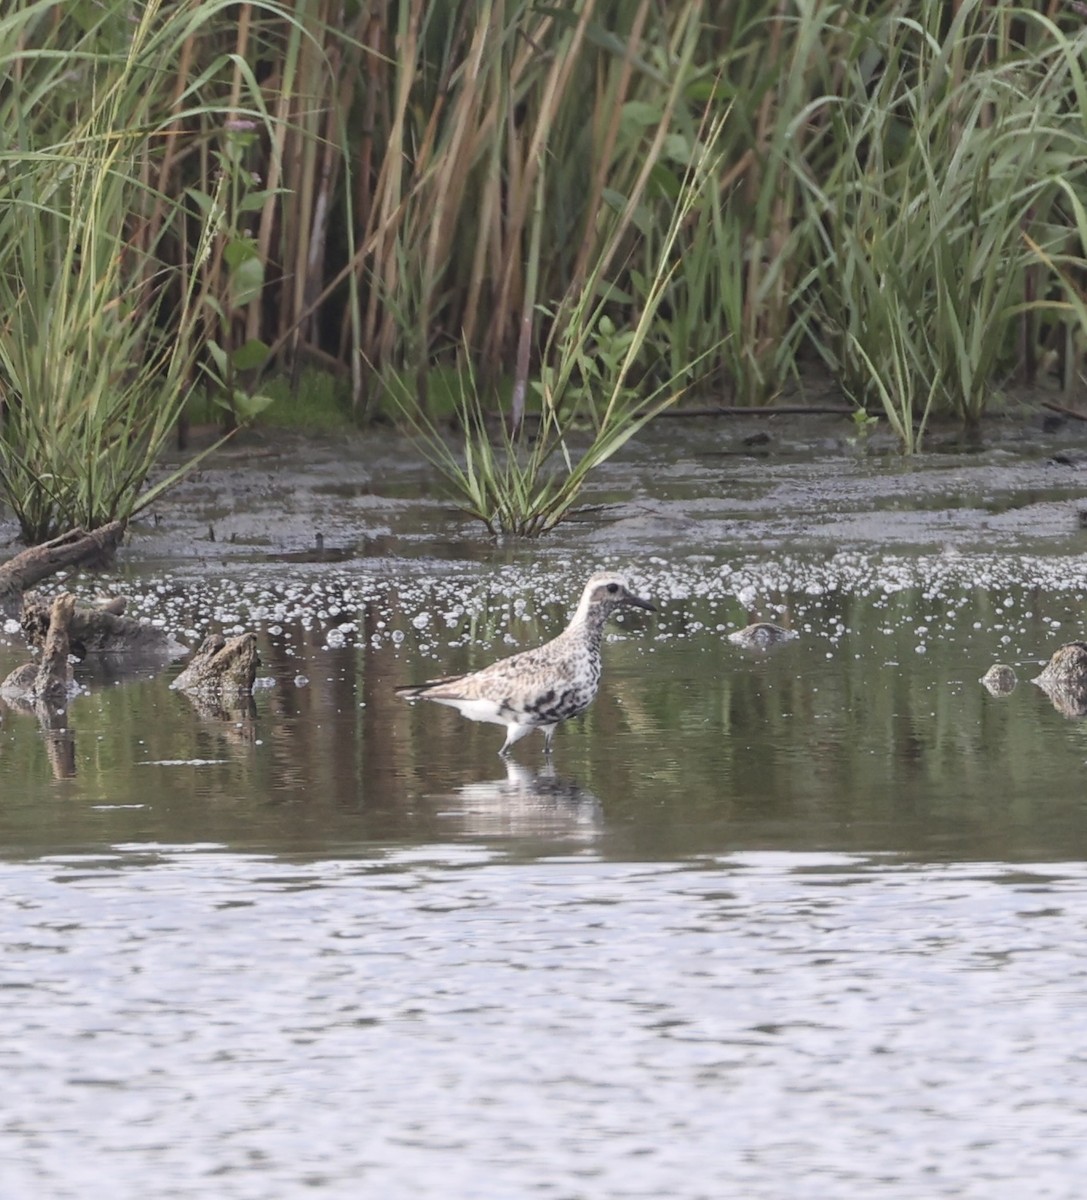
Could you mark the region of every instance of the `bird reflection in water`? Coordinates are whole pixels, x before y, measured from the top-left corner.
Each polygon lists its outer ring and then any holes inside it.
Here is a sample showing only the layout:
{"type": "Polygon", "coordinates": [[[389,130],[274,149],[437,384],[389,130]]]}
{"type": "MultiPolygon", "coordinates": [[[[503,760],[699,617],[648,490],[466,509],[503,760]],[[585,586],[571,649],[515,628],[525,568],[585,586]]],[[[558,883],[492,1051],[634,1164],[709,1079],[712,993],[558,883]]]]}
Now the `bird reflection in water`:
{"type": "Polygon", "coordinates": [[[478,781],[461,786],[450,798],[459,802],[457,808],[448,810],[442,815],[459,820],[464,832],[477,836],[524,837],[554,836],[589,840],[598,835],[603,827],[603,810],[600,800],[571,777],[558,775],[550,762],[537,771],[509,759],[504,759],[506,778],[489,781],[478,781]]]}

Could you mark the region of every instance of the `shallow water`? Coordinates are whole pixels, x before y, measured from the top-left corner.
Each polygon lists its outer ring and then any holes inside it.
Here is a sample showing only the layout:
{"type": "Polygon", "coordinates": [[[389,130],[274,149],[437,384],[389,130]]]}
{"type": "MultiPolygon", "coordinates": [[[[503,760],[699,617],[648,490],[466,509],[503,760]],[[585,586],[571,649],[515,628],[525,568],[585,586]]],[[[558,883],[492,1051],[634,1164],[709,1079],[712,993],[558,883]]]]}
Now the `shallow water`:
{"type": "MultiPolygon", "coordinates": [[[[710,562],[645,563],[637,587],[659,601],[658,616],[632,615],[608,637],[604,685],[587,716],[558,730],[551,764],[537,734],[519,744],[508,767],[499,757],[500,727],[467,722],[441,705],[405,704],[391,693],[395,683],[474,667],[549,636],[564,620],[563,596],[579,579],[518,570],[519,592],[478,575],[425,576],[391,585],[350,570],[312,567],[312,579],[206,581],[173,593],[146,579],[133,604],[181,629],[205,610],[260,630],[262,664],[252,705],[210,712],[167,687],[173,671],[120,681],[88,670],[62,733],[42,731],[31,716],[7,709],[0,730],[0,839],[16,853],[194,839],[248,851],[336,853],[347,845],[523,840],[529,856],[571,841],[604,857],[663,859],[746,849],[893,851],[923,858],[963,857],[1034,861],[1087,853],[1083,807],[1087,722],[1064,714],[1030,681],[1057,646],[1079,635],[1087,564],[1078,560],[944,556],[896,558],[843,553],[827,560],[779,559],[724,568],[710,562]],[[726,635],[755,618],[787,624],[799,637],[767,654],[741,650],[726,635]],[[997,660],[1012,665],[1021,681],[1011,696],[991,696],[978,679],[997,660]]],[[[11,644],[0,648],[0,674],[21,657],[11,644]]]]}
{"type": "MultiPolygon", "coordinates": [[[[129,676],[115,664],[84,667],[64,728],[42,729],[32,714],[0,709],[0,894],[5,898],[0,1197],[167,1197],[393,1196],[716,1197],[1078,1197],[1084,1171],[1087,837],[1087,722],[1064,714],[1030,680],[1058,645],[1084,635],[1087,562],[1066,479],[997,481],[939,510],[930,478],[891,477],[878,502],[859,481],[818,494],[817,473],[804,463],[750,471],[728,499],[668,529],[684,485],[673,478],[607,516],[615,546],[588,517],[540,549],[380,540],[381,557],[319,562],[283,547],[224,546],[222,558],[129,559],[111,582],[136,612],[196,642],[208,627],[259,631],[262,665],[252,704],[217,712],[168,689],[170,672],[129,676]],[[612,627],[602,691],[588,715],[558,731],[551,764],[533,736],[504,765],[499,727],[466,723],[448,708],[397,701],[393,684],[477,666],[554,634],[589,568],[621,565],[661,610],[612,627]],[[743,652],[726,635],[753,620],[775,620],[801,635],[770,653],[743,652]],[[1009,696],[990,696],[978,679],[996,661],[1012,664],[1021,681],[1009,696]],[[855,531],[881,519],[897,551],[869,545],[855,531]],[[820,512],[819,539],[797,538],[805,504],[820,512]],[[780,519],[758,516],[771,494],[780,519]]],[[[0,641],[0,677],[24,657],[11,627],[0,641]]],[[[75,578],[65,582],[89,596],[101,581],[75,578]]],[[[413,535],[438,522],[431,506],[413,535]]]]}

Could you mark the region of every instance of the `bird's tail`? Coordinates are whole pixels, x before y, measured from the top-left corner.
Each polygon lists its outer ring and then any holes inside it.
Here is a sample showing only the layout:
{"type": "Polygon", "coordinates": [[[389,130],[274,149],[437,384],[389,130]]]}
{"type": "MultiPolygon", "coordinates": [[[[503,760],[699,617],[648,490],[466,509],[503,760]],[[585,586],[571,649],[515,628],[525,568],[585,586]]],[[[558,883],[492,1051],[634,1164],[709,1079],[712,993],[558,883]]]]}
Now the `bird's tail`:
{"type": "Polygon", "coordinates": [[[430,680],[419,684],[402,685],[394,688],[394,693],[404,699],[411,700],[426,697],[428,693],[435,689],[455,682],[461,678],[459,675],[430,680]]]}

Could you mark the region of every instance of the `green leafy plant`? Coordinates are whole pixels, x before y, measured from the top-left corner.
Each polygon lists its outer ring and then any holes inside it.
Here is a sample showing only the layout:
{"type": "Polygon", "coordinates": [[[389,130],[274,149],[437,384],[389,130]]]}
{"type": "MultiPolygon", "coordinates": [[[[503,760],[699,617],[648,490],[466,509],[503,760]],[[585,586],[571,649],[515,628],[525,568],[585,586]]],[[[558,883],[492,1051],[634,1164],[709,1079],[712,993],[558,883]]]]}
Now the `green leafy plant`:
{"type": "MultiPolygon", "coordinates": [[[[1063,385],[1066,390],[1086,383],[1084,349],[1087,344],[1087,207],[1087,190],[1082,181],[1082,124],[1068,141],[1065,159],[1055,161],[1050,184],[1053,198],[1048,227],[1039,222],[1033,233],[1024,230],[1023,242],[1034,260],[1044,267],[1051,285],[1050,293],[1037,300],[1026,299],[1020,308],[1028,319],[1038,317],[1056,324],[1048,341],[1058,343],[1061,351],[1050,354],[1063,360],[1063,385]]],[[[1087,106],[1087,77],[1080,39],[1067,36],[1061,29],[1047,22],[1046,31],[1054,48],[1050,75],[1058,92],[1062,90],[1077,97],[1077,112],[1087,106]]],[[[1031,319],[1027,329],[1035,328],[1031,319]]]]}
{"type": "Polygon", "coordinates": [[[227,128],[222,133],[223,146],[214,157],[219,166],[217,185],[210,195],[194,185],[187,190],[204,226],[212,232],[210,251],[202,260],[200,294],[204,312],[206,358],[201,364],[215,402],[226,412],[228,428],[250,421],[270,404],[273,398],[247,385],[269,363],[270,347],[258,336],[247,336],[246,309],[259,301],[266,282],[265,264],[255,235],[244,226],[247,216],[260,212],[270,200],[269,189],[259,187],[245,163],[246,153],[257,136],[247,125],[241,129],[227,128]]]}
{"type": "Polygon", "coordinates": [[[863,408],[858,407],[853,413],[851,418],[854,429],[853,435],[847,439],[851,445],[858,447],[865,447],[869,436],[879,423],[879,417],[869,413],[863,408]]]}

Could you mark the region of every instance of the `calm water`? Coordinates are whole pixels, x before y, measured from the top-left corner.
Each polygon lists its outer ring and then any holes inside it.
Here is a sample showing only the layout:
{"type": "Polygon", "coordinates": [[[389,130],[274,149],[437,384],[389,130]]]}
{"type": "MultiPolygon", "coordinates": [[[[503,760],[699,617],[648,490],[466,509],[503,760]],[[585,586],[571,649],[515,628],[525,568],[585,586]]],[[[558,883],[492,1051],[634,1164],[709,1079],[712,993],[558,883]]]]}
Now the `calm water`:
{"type": "MultiPolygon", "coordinates": [[[[1081,635],[1087,574],[1083,560],[940,556],[791,558],[641,563],[640,589],[660,600],[659,617],[630,619],[606,646],[605,688],[585,720],[559,730],[550,767],[533,737],[503,766],[499,727],[469,724],[446,708],[397,702],[392,684],[482,663],[555,633],[586,569],[579,561],[398,578],[316,567],[124,582],[134,609],[198,636],[202,613],[261,632],[262,677],[251,708],[205,711],[167,687],[168,676],[115,680],[99,669],[58,732],[9,709],[0,717],[0,892],[4,897],[0,1197],[202,1196],[607,1197],[1078,1197],[1087,1163],[1087,722],[1061,714],[1028,680],[1057,645],[1081,635]],[[749,655],[727,642],[726,633],[757,617],[792,625],[802,636],[771,655],[749,655]],[[1012,663],[1022,680],[1011,696],[992,698],[977,681],[993,661],[1012,663]]],[[[12,636],[0,649],[0,675],[21,659],[12,636]]]]}

